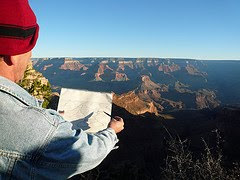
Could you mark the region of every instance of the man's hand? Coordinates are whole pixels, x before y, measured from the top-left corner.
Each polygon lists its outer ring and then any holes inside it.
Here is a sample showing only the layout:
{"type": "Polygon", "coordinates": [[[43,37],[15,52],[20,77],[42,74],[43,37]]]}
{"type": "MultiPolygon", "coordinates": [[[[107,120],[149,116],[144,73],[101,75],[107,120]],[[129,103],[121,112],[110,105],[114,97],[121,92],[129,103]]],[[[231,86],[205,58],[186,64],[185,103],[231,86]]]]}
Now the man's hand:
{"type": "Polygon", "coordinates": [[[108,127],[112,128],[115,132],[116,133],[117,133],[121,132],[124,128],[124,122],[122,118],[118,116],[115,116],[115,117],[111,119],[110,124],[109,122],[108,127]]]}

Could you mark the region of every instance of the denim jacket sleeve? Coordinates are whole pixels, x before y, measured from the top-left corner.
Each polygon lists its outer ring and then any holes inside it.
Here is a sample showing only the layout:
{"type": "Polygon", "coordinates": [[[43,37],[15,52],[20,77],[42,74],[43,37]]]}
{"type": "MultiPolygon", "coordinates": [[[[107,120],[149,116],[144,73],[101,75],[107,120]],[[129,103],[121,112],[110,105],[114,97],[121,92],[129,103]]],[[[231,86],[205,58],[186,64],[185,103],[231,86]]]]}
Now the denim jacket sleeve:
{"type": "Polygon", "coordinates": [[[101,131],[94,134],[87,133],[82,130],[72,130],[72,123],[65,121],[59,115],[60,122],[57,128],[53,134],[51,141],[47,145],[42,154],[39,165],[41,170],[45,169],[43,174],[47,177],[59,177],[70,177],[74,175],[79,174],[94,168],[101,163],[104,159],[114,147],[118,140],[118,139],[113,129],[109,128],[101,131]]]}

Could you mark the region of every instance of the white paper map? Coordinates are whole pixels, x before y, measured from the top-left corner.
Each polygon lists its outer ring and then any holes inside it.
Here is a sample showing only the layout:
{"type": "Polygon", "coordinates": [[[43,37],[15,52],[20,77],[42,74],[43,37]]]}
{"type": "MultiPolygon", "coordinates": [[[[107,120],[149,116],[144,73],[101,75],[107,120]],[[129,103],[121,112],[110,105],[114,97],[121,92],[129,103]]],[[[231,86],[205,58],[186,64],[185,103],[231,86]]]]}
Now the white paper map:
{"type": "Polygon", "coordinates": [[[106,128],[111,118],[104,113],[105,112],[111,115],[112,105],[112,94],[110,93],[93,92],[91,91],[81,90],[62,88],[58,105],[58,112],[63,116],[66,121],[71,121],[73,125],[73,129],[82,129],[88,132],[92,133],[97,132],[106,128]]]}

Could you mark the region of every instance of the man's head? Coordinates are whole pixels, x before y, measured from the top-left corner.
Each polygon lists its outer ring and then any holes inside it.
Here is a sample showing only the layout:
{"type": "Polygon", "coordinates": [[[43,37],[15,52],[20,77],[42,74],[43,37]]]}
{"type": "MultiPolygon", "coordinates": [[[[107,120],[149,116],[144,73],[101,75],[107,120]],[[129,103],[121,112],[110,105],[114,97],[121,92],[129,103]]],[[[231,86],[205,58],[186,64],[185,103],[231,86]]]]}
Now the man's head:
{"type": "Polygon", "coordinates": [[[23,77],[24,73],[26,69],[32,54],[32,52],[30,51],[28,52],[23,54],[12,56],[0,56],[0,76],[6,77],[7,78],[15,82],[19,82],[23,77]]]}
{"type": "Polygon", "coordinates": [[[35,15],[29,5],[28,0],[0,0],[0,76],[3,76],[15,82],[19,81],[22,77],[29,61],[31,57],[31,52],[35,45],[38,37],[39,26],[38,26],[35,15]]]}

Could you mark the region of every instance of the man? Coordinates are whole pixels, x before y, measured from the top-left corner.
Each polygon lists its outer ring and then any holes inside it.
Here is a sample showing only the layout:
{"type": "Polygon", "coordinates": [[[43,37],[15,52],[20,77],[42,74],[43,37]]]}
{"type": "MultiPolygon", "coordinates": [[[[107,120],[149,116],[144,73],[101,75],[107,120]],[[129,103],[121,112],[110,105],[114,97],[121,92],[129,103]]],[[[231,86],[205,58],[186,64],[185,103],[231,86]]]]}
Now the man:
{"type": "Polygon", "coordinates": [[[31,51],[35,45],[38,37],[38,27],[35,16],[30,7],[27,0],[0,0],[0,179],[65,179],[72,176],[89,170],[97,166],[107,155],[114,147],[118,140],[116,134],[123,130],[124,123],[121,117],[115,117],[109,124],[108,128],[95,134],[88,134],[80,130],[72,130],[72,124],[64,120],[56,111],[48,109],[41,108],[41,103],[16,84],[22,78],[31,56],[31,51]]]}

